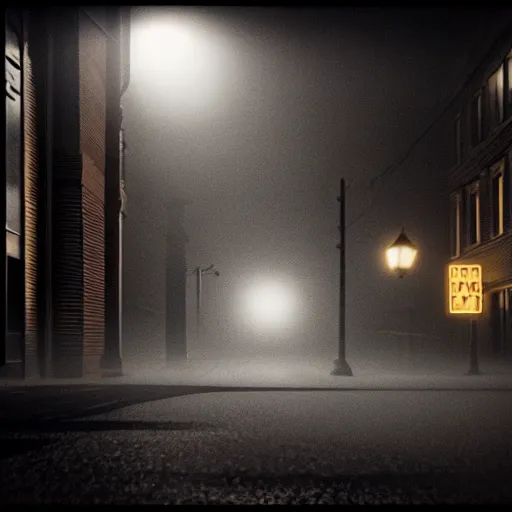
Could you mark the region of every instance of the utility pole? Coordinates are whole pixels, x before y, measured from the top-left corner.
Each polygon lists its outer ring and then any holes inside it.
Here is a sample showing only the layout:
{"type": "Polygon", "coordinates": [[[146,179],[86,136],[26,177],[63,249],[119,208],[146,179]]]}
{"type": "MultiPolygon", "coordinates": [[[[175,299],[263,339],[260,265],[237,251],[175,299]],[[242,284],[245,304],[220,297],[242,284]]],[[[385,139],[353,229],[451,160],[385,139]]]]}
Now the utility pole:
{"type": "Polygon", "coordinates": [[[198,338],[201,338],[201,307],[202,285],[202,271],[200,267],[196,267],[196,310],[197,328],[197,332],[198,338]]]}
{"type": "Polygon", "coordinates": [[[339,287],[339,328],[338,359],[334,361],[334,368],[330,375],[353,376],[352,371],[346,360],[345,355],[346,316],[346,290],[345,275],[346,271],[345,262],[345,180],[341,177],[340,184],[340,196],[337,198],[340,203],[339,229],[340,233],[340,243],[336,246],[340,251],[340,264],[339,287]]]}
{"type": "Polygon", "coordinates": [[[201,305],[202,297],[202,276],[209,274],[215,274],[217,277],[221,274],[214,268],[213,264],[206,268],[197,267],[194,269],[188,271],[187,274],[188,275],[196,274],[196,315],[197,335],[198,339],[201,339],[202,329],[201,305]]]}

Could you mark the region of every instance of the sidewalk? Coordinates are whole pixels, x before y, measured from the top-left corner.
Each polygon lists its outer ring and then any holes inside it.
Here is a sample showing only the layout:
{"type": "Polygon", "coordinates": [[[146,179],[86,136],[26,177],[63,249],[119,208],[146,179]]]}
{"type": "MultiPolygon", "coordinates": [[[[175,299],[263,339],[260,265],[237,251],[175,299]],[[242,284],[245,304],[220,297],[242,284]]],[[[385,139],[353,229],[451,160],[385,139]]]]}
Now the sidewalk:
{"type": "Polygon", "coordinates": [[[484,362],[480,363],[481,375],[467,376],[468,362],[448,363],[440,363],[437,368],[424,368],[418,363],[409,367],[393,367],[375,363],[348,360],[353,372],[353,376],[330,376],[333,365],[330,360],[294,360],[191,360],[169,366],[152,364],[138,365],[125,364],[123,376],[106,378],[32,380],[1,382],[0,386],[67,385],[85,384],[98,385],[156,385],[179,386],[214,386],[267,388],[272,387],[302,389],[310,388],[375,390],[382,389],[440,390],[445,389],[512,390],[512,365],[500,365],[484,362]]]}
{"type": "Polygon", "coordinates": [[[127,367],[127,375],[118,379],[140,384],[156,383],[161,384],[245,387],[278,387],[344,389],[512,389],[512,367],[480,364],[481,375],[467,376],[468,364],[453,364],[435,371],[427,371],[419,367],[407,369],[383,369],[350,362],[354,376],[334,376],[330,374],[333,368],[332,361],[326,360],[305,361],[301,360],[283,361],[233,360],[235,361],[189,361],[183,364],[168,368],[141,368],[132,374],[127,367]]]}

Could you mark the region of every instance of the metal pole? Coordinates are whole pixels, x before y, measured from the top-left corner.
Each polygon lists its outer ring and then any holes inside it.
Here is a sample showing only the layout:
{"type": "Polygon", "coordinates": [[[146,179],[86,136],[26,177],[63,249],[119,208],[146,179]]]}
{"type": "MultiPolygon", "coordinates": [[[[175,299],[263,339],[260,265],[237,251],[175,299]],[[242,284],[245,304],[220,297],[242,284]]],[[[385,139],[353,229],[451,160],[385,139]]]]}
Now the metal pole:
{"type": "Polygon", "coordinates": [[[470,345],[470,367],[467,375],[479,375],[480,373],[479,369],[478,352],[477,327],[477,319],[470,319],[469,323],[470,345]]]}
{"type": "Polygon", "coordinates": [[[408,362],[410,366],[414,363],[414,359],[413,354],[414,350],[413,345],[414,341],[413,328],[413,310],[412,306],[409,306],[408,311],[408,322],[409,326],[408,345],[408,362]]]}
{"type": "Polygon", "coordinates": [[[331,374],[336,375],[353,376],[352,371],[345,358],[346,313],[346,303],[345,299],[346,295],[345,273],[346,269],[345,262],[345,182],[343,178],[340,181],[340,194],[339,198],[340,206],[339,228],[340,234],[340,242],[339,246],[340,252],[339,296],[339,333],[338,358],[334,363],[335,367],[331,374]]]}
{"type": "Polygon", "coordinates": [[[201,304],[202,284],[201,279],[202,281],[202,271],[201,267],[196,267],[196,276],[197,280],[196,285],[196,300],[197,322],[197,337],[200,341],[201,333],[201,304]]]}
{"type": "Polygon", "coordinates": [[[123,255],[122,251],[123,243],[123,216],[121,212],[119,215],[119,256],[118,279],[118,292],[119,296],[118,311],[119,347],[119,356],[122,361],[122,347],[123,343],[122,334],[123,316],[122,307],[123,289],[122,287],[123,269],[122,265],[123,261],[123,255]]]}

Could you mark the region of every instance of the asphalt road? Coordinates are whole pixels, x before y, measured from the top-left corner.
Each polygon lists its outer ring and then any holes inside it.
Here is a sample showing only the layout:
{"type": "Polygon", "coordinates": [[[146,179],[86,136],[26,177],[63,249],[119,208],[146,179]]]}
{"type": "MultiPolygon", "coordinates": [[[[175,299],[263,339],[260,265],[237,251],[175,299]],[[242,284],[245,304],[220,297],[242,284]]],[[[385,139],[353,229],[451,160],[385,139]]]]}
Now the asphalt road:
{"type": "Polygon", "coordinates": [[[5,503],[191,503],[205,504],[224,503],[512,503],[512,391],[228,391],[212,388],[206,393],[198,387],[129,386],[57,387],[46,388],[13,388],[0,391],[0,502],[5,503]]]}

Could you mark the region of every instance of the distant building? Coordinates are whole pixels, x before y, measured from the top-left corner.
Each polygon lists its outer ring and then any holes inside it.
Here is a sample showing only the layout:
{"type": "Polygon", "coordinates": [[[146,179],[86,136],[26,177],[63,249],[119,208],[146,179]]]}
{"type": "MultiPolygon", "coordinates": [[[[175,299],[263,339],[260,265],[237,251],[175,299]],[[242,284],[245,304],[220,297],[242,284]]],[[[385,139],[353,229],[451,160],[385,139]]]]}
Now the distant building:
{"type": "Polygon", "coordinates": [[[121,164],[121,97],[129,79],[129,9],[117,7],[41,7],[7,9],[5,22],[6,124],[6,178],[1,211],[5,212],[6,238],[0,250],[5,251],[6,272],[0,273],[0,290],[7,299],[1,316],[0,375],[26,377],[50,376],[79,377],[106,369],[120,371],[120,256],[121,164]]]}
{"type": "Polygon", "coordinates": [[[146,166],[140,164],[139,154],[147,155],[142,148],[138,153],[137,144],[141,143],[141,130],[145,129],[136,121],[139,114],[138,105],[127,101],[126,112],[127,149],[126,156],[126,181],[130,194],[130,210],[125,223],[124,233],[123,296],[123,352],[125,361],[150,364],[162,364],[187,358],[186,293],[187,270],[186,259],[187,237],[183,227],[184,209],[190,201],[162,179],[160,169],[154,167],[149,160],[146,166]]]}
{"type": "MultiPolygon", "coordinates": [[[[484,293],[483,312],[478,323],[478,337],[482,354],[512,360],[512,118],[512,33],[510,29],[502,34],[484,59],[460,97],[453,123],[453,165],[449,171],[451,210],[450,220],[451,230],[451,263],[466,263],[481,264],[483,269],[484,293]]],[[[460,315],[452,320],[462,322],[461,328],[467,329],[460,315]]]]}

